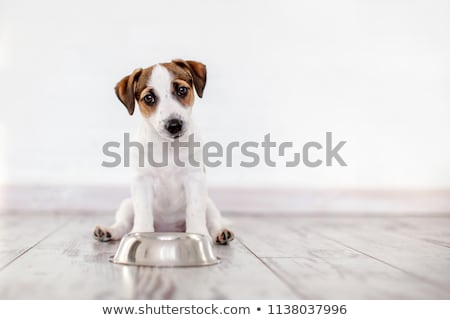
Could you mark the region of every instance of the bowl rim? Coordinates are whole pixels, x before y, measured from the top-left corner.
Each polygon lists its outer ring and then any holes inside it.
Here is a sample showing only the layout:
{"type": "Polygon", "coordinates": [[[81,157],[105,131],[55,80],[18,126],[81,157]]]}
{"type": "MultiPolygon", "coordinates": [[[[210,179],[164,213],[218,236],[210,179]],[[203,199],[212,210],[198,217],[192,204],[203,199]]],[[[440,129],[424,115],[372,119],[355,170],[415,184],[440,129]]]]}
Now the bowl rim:
{"type": "Polygon", "coordinates": [[[196,240],[204,239],[208,238],[205,235],[198,233],[174,232],[130,232],[123,236],[121,240],[125,239],[126,238],[131,238],[135,237],[136,238],[140,237],[149,239],[154,240],[163,240],[158,238],[158,236],[164,236],[171,237],[169,236],[176,237],[173,239],[167,239],[167,241],[173,240],[184,239],[190,239],[191,236],[200,238],[198,239],[193,239],[196,240]]]}
{"type": "Polygon", "coordinates": [[[186,268],[205,267],[215,265],[221,263],[221,258],[216,256],[215,258],[216,259],[209,262],[205,262],[200,264],[178,264],[174,265],[164,264],[159,265],[153,264],[139,264],[137,263],[120,261],[116,259],[114,259],[114,255],[108,258],[108,261],[114,264],[117,264],[127,266],[141,267],[158,268],[186,268]]]}

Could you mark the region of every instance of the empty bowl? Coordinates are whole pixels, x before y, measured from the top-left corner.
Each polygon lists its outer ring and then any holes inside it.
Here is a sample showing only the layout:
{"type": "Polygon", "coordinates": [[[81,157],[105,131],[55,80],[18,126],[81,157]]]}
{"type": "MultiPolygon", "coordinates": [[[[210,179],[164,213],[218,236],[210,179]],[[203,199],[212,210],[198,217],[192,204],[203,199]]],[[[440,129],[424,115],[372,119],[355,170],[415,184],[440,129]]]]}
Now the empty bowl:
{"type": "Polygon", "coordinates": [[[200,234],[171,232],[170,233],[152,232],[139,232],[137,233],[128,233],[121,241],[118,250],[111,260],[114,263],[141,266],[168,267],[185,267],[213,265],[218,263],[219,259],[214,255],[210,241],[205,236],[200,234]]]}

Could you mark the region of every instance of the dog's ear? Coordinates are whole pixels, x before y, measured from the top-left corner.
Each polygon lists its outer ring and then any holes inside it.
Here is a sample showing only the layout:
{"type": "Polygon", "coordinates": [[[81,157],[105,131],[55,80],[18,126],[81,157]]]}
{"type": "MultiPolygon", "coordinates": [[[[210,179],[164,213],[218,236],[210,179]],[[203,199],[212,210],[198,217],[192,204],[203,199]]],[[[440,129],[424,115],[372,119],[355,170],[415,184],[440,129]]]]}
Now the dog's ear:
{"type": "Polygon", "coordinates": [[[177,59],[171,61],[181,67],[189,71],[193,78],[195,88],[197,93],[200,98],[202,98],[204,89],[206,84],[207,74],[205,65],[199,62],[188,60],[177,59]]]}
{"type": "Polygon", "coordinates": [[[134,70],[131,75],[125,77],[115,86],[115,90],[116,94],[120,101],[124,104],[128,111],[131,116],[134,112],[135,106],[135,96],[136,84],[143,70],[140,68],[134,70]]]}

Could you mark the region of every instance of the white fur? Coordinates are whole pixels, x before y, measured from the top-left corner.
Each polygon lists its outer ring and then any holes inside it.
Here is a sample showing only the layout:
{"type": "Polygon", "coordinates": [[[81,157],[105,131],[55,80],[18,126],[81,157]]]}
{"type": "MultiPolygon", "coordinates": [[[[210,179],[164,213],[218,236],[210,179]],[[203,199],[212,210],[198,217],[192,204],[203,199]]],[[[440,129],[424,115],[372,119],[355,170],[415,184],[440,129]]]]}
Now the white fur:
{"type": "Polygon", "coordinates": [[[189,134],[194,134],[194,140],[201,142],[199,135],[191,118],[192,107],[185,107],[171,95],[172,77],[168,70],[160,65],[156,65],[147,84],[157,93],[158,103],[156,109],[149,118],[143,118],[132,140],[139,142],[144,146],[145,154],[144,168],[138,165],[138,148],[131,148],[131,165],[133,174],[131,185],[131,198],[123,201],[116,214],[116,222],[110,227],[97,226],[94,232],[97,239],[103,241],[120,239],[126,232],[160,232],[183,231],[203,234],[215,240],[225,230],[220,213],[208,195],[206,184],[205,172],[202,161],[202,148],[195,148],[194,157],[201,165],[196,167],[191,165],[188,160],[189,155],[188,148],[180,148],[180,160],[186,164],[183,168],[174,164],[173,149],[169,144],[173,140],[164,127],[165,121],[175,115],[183,121],[185,129],[178,141],[188,141],[189,134]],[[156,167],[150,166],[147,160],[148,142],[153,142],[153,157],[155,161],[160,162],[162,157],[162,146],[164,142],[169,143],[168,167],[156,167]],[[109,232],[109,239],[104,235],[109,232]]]}

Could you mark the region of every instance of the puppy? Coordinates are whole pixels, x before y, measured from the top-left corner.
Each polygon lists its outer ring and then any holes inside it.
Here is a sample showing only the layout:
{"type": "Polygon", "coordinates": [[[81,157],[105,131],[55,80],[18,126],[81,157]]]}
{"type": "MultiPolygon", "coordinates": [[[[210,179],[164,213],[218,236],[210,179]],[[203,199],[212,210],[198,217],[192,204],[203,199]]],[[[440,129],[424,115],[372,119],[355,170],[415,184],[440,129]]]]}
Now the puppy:
{"type": "Polygon", "coordinates": [[[142,120],[133,139],[141,144],[144,149],[130,148],[131,155],[130,162],[133,174],[131,184],[131,198],[123,200],[116,213],[115,223],[108,227],[97,225],[94,231],[94,237],[100,241],[120,240],[127,232],[186,232],[203,234],[217,244],[228,244],[234,237],[233,233],[224,226],[220,212],[208,195],[202,158],[202,148],[178,148],[177,154],[172,142],[188,142],[190,136],[198,145],[200,138],[191,116],[195,98],[194,89],[199,97],[202,98],[206,82],[206,65],[195,61],[173,60],[172,62],[157,64],[145,69],[137,69],[120,81],[115,88],[116,95],[125,106],[131,116],[134,112],[136,103],[142,116],[142,120]],[[143,150],[147,160],[149,155],[155,163],[163,163],[163,157],[167,158],[167,165],[150,165],[148,161],[143,161],[139,152],[143,150]]]}

